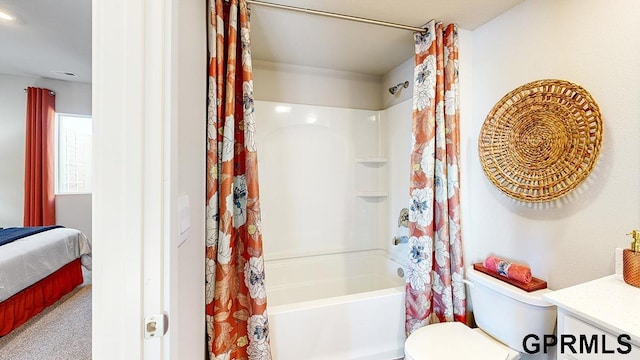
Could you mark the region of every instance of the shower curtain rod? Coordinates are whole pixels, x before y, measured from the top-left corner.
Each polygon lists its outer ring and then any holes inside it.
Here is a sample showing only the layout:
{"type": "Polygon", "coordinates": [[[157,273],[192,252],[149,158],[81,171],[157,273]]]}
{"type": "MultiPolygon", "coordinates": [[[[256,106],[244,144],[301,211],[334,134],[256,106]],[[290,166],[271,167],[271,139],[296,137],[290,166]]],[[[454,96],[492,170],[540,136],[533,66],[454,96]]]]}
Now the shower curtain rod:
{"type": "Polygon", "coordinates": [[[247,3],[252,4],[288,10],[296,11],[311,14],[329,17],[342,19],[389,27],[413,31],[416,32],[424,33],[425,29],[418,27],[411,26],[376,20],[329,12],[311,9],[278,4],[257,0],[247,0],[247,3]]]}

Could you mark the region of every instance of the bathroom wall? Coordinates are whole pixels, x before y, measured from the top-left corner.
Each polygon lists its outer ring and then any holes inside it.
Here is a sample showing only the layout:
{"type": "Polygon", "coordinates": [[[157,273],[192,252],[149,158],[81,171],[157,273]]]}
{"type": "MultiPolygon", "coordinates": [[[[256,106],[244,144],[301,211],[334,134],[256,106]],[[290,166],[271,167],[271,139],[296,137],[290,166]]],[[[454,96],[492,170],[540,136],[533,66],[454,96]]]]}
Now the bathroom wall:
{"type": "Polygon", "coordinates": [[[412,98],[414,82],[414,75],[413,73],[415,60],[413,56],[412,56],[396,67],[382,76],[382,85],[380,89],[382,100],[382,109],[388,109],[393,106],[412,98]],[[402,88],[400,92],[398,92],[394,95],[390,94],[389,88],[404,82],[409,81],[409,88],[402,88]]]}
{"type": "MultiPolygon", "coordinates": [[[[202,300],[205,296],[203,279],[205,275],[205,190],[206,147],[204,133],[205,125],[202,119],[206,119],[206,76],[207,62],[206,49],[202,44],[206,43],[206,20],[203,15],[206,11],[206,4],[198,0],[184,0],[173,3],[172,13],[176,15],[176,25],[173,29],[174,42],[177,46],[172,47],[173,76],[172,101],[171,107],[177,120],[174,124],[171,142],[178,148],[171,165],[177,173],[177,181],[172,181],[177,196],[186,196],[189,200],[190,226],[186,240],[180,244],[172,243],[169,263],[171,275],[168,287],[171,292],[169,304],[170,322],[170,348],[165,359],[203,359],[205,350],[204,323],[205,304],[202,300]]],[[[179,199],[173,198],[171,207],[177,219],[178,207],[173,205],[179,199]]],[[[176,233],[172,240],[176,240],[176,233]]]]}
{"type": "MultiPolygon", "coordinates": [[[[640,114],[640,48],[631,45],[640,27],[634,16],[640,9],[640,3],[630,0],[617,2],[615,7],[600,1],[529,1],[521,4],[473,31],[460,30],[461,142],[461,175],[462,223],[466,264],[479,262],[490,253],[531,265],[535,276],[545,279],[554,290],[609,274],[614,272],[613,248],[628,246],[629,240],[624,234],[640,226],[640,195],[638,189],[640,145],[640,123],[636,122],[640,114]],[[516,203],[495,189],[486,178],[480,165],[477,150],[477,138],[487,113],[504,94],[527,82],[546,78],[556,78],[568,80],[584,86],[599,104],[605,125],[604,143],[598,164],[585,183],[562,200],[550,203],[541,208],[516,203]]],[[[392,238],[398,210],[402,204],[403,180],[407,175],[390,165],[390,213],[387,231],[392,238]]],[[[386,138],[388,151],[395,151],[403,146],[402,138],[397,138],[398,126],[408,126],[403,122],[394,122],[385,113],[403,113],[410,117],[410,106],[401,103],[384,111],[380,118],[389,129],[386,138]]],[[[382,77],[386,88],[413,75],[409,60],[382,77]]],[[[395,254],[404,251],[390,249],[395,254]]]]}
{"type": "Polygon", "coordinates": [[[629,0],[611,2],[592,0],[528,0],[517,6],[473,32],[473,117],[471,123],[462,123],[463,158],[468,159],[461,170],[466,189],[462,199],[467,205],[464,215],[465,256],[468,263],[479,261],[490,253],[531,265],[534,276],[546,279],[553,290],[614,273],[613,255],[615,247],[626,247],[630,243],[625,233],[640,227],[640,140],[640,47],[636,46],[640,25],[636,18],[640,10],[640,2],[629,0]],[[581,85],[587,89],[598,103],[603,116],[605,133],[602,151],[597,166],[585,183],[564,200],[554,203],[552,207],[539,209],[515,203],[495,189],[485,177],[478,160],[477,137],[485,117],[495,103],[507,92],[527,82],[547,78],[564,79],[581,85]]]}

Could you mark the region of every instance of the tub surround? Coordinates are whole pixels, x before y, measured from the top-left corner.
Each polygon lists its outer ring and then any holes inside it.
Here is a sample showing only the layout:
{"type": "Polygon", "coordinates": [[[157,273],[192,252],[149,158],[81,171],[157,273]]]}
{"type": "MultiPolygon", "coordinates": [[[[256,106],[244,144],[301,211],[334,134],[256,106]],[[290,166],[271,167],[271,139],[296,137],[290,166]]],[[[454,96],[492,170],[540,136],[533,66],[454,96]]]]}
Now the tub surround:
{"type": "Polygon", "coordinates": [[[264,242],[265,260],[272,260],[346,252],[378,249],[382,248],[383,223],[387,189],[384,174],[387,165],[381,144],[380,115],[375,111],[262,101],[256,100],[255,110],[262,120],[256,123],[256,142],[259,154],[258,163],[260,178],[262,233],[264,238],[273,240],[264,242]]]}
{"type": "MultiPolygon", "coordinates": [[[[542,298],[558,306],[558,337],[562,334],[571,334],[577,337],[582,333],[588,336],[592,334],[612,336],[606,340],[607,346],[614,349],[619,346],[616,338],[621,334],[628,334],[631,338],[630,342],[633,346],[630,354],[615,356],[622,356],[626,359],[640,359],[640,317],[637,312],[637,302],[640,297],[640,289],[626,284],[620,275],[612,275],[563,289],[544,295],[542,298]]],[[[576,359],[582,359],[584,355],[576,354],[572,356],[576,359]]],[[[558,348],[559,360],[561,354],[558,348]]]]}
{"type": "MultiPolygon", "coordinates": [[[[405,101],[401,117],[387,117],[395,111],[377,111],[255,100],[255,108],[262,121],[256,122],[256,143],[258,147],[262,217],[261,225],[264,241],[265,278],[269,308],[270,339],[273,356],[279,360],[298,360],[353,359],[364,360],[397,359],[403,356],[405,283],[400,274],[406,259],[406,246],[394,246],[387,231],[388,207],[391,189],[388,185],[388,172],[396,163],[396,152],[387,153],[386,128],[401,127],[403,143],[410,144],[410,101],[405,101]]],[[[409,153],[397,157],[407,164],[397,172],[407,179],[409,153]]],[[[399,189],[402,193],[401,209],[407,205],[407,185],[399,189]]]]}

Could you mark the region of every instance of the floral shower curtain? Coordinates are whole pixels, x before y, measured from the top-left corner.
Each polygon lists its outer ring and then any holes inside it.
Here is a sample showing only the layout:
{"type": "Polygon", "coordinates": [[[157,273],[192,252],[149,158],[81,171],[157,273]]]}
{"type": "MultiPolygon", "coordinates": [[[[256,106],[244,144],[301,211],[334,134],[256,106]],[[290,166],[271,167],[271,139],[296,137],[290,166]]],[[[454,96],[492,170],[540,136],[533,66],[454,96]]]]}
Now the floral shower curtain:
{"type": "Polygon", "coordinates": [[[406,288],[406,329],[407,335],[425,325],[438,322],[453,321],[466,322],[466,298],[463,277],[462,241],[460,227],[459,170],[459,104],[458,69],[458,41],[456,25],[452,24],[445,27],[439,22],[431,21],[425,29],[425,34],[415,33],[415,57],[412,138],[410,193],[408,274],[406,288]]]}
{"type": "Polygon", "coordinates": [[[249,35],[249,15],[245,0],[208,0],[208,42],[209,62],[208,85],[207,156],[206,281],[206,301],[207,351],[209,359],[254,359],[267,360],[271,358],[270,350],[260,222],[260,215],[255,137],[252,72],[249,35]]]}

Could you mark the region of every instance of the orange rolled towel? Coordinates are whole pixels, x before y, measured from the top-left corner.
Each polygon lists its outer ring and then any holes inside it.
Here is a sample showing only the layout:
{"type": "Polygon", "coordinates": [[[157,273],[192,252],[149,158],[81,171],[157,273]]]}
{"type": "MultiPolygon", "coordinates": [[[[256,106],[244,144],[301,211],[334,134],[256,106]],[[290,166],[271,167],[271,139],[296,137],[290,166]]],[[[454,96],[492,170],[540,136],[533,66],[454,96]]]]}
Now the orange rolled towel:
{"type": "Polygon", "coordinates": [[[483,263],[484,267],[502,276],[527,284],[531,282],[532,278],[531,270],[528,266],[519,264],[511,263],[502,259],[492,256],[488,256],[483,263]]]}

